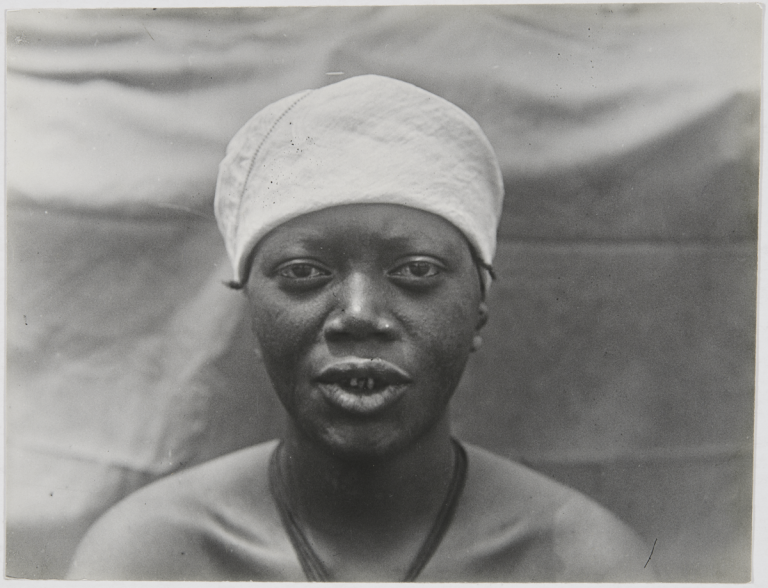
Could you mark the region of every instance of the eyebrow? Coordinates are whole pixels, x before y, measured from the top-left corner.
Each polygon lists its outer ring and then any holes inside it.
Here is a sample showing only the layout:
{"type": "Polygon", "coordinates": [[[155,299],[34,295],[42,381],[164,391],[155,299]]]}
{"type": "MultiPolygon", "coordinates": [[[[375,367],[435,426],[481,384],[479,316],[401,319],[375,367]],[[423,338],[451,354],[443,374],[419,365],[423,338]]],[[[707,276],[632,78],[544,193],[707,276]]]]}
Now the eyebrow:
{"type": "MultiPolygon", "coordinates": [[[[316,247],[322,250],[324,246],[325,232],[306,227],[298,230],[299,235],[291,238],[290,243],[310,248],[316,247]]],[[[465,243],[469,249],[471,257],[477,269],[482,295],[486,295],[486,284],[482,274],[486,271],[492,282],[497,279],[494,269],[491,265],[485,263],[470,241],[462,234],[465,243]]],[[[248,257],[244,269],[245,280],[241,282],[233,280],[223,282],[229,289],[242,290],[248,281],[256,252],[256,248],[253,248],[248,257]]],[[[396,247],[413,247],[414,233],[400,234],[380,238],[389,245],[396,247]]],[[[416,234],[416,239],[425,238],[424,234],[416,234]]]]}

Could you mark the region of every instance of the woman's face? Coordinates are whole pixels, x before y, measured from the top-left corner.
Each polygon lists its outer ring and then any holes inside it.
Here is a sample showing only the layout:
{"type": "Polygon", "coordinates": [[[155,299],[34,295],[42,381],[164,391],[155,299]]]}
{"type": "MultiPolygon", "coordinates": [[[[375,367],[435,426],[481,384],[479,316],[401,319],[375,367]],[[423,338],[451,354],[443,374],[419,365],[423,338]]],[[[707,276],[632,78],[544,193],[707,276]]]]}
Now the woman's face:
{"type": "Polygon", "coordinates": [[[298,432],[336,453],[353,459],[389,455],[410,445],[446,417],[447,404],[458,383],[471,349],[473,337],[485,322],[486,312],[482,301],[477,270],[465,238],[450,222],[430,213],[391,204],[361,204],[335,207],[297,217],[275,229],[262,239],[255,251],[247,288],[252,325],[275,389],[298,432]]]}

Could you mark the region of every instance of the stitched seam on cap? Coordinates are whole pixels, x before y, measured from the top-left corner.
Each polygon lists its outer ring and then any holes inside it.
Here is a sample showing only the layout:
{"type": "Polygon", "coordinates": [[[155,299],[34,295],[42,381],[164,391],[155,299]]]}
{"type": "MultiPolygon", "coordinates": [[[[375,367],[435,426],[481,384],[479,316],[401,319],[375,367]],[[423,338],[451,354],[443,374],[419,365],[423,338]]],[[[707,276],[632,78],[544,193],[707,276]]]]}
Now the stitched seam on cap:
{"type": "Polygon", "coordinates": [[[298,103],[309,95],[313,90],[308,90],[289,106],[276,118],[252,156],[248,171],[245,178],[238,203],[238,211],[237,218],[239,216],[245,191],[246,191],[249,179],[255,164],[255,161],[262,147],[277,125],[287,113],[295,107],[298,103]]]}

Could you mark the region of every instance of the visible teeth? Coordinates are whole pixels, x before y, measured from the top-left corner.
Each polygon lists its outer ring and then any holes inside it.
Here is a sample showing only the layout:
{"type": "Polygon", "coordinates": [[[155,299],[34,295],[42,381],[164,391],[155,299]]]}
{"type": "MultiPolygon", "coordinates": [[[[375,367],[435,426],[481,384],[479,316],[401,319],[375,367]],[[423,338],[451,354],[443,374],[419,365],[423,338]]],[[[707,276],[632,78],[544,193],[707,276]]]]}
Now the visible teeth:
{"type": "Polygon", "coordinates": [[[372,377],[362,378],[353,377],[348,382],[348,387],[355,388],[373,390],[376,384],[376,380],[372,377]]]}

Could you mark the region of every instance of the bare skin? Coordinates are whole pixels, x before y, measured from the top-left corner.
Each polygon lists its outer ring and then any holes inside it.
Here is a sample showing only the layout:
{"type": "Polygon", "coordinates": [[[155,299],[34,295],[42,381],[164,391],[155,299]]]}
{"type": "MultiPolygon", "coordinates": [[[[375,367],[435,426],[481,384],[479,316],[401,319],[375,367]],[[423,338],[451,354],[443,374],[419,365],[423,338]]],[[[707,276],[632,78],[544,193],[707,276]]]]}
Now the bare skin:
{"type": "MultiPolygon", "coordinates": [[[[346,205],[298,217],[269,233],[256,248],[246,290],[253,329],[273,385],[289,417],[280,457],[289,499],[313,548],[335,581],[396,581],[401,580],[434,521],[453,472],[448,405],[487,313],[470,247],[458,230],[439,216],[394,205],[346,205]]],[[[303,581],[305,577],[269,489],[269,465],[276,441],[236,452],[147,486],[116,506],[91,529],[78,550],[69,577],[73,579],[303,581]]],[[[469,460],[467,479],[452,524],[417,580],[437,582],[588,581],[653,581],[653,572],[646,564],[650,548],[607,511],[585,497],[522,466],[466,444],[469,460]]]]}
{"type": "MultiPolygon", "coordinates": [[[[447,408],[471,349],[473,338],[487,320],[478,275],[468,244],[459,231],[443,219],[432,214],[395,205],[349,205],[305,215],[280,226],[262,240],[255,252],[247,290],[253,324],[270,376],[290,418],[282,458],[292,502],[317,553],[337,580],[400,580],[430,528],[445,495],[454,468],[447,408]],[[316,381],[330,364],[353,364],[338,380],[366,379],[365,361],[381,360],[401,371],[408,382],[390,385],[400,395],[393,401],[386,396],[386,372],[374,391],[384,388],[381,408],[341,401],[316,381]]],[[[373,394],[336,383],[335,385],[362,398],[373,394]]]]}
{"type": "MultiPolygon", "coordinates": [[[[268,464],[277,442],[270,442],[230,454],[147,486],[114,507],[93,526],[81,544],[68,575],[69,579],[114,580],[159,580],[306,581],[269,490],[268,464]]],[[[453,521],[439,548],[416,580],[427,582],[551,582],[654,581],[653,563],[646,566],[653,542],[640,540],[610,513],[581,495],[523,467],[465,443],[469,456],[468,478],[453,521]]],[[[337,573],[337,560],[347,558],[346,552],[321,551],[324,561],[337,573]]],[[[380,569],[379,579],[401,571],[380,569]]]]}

